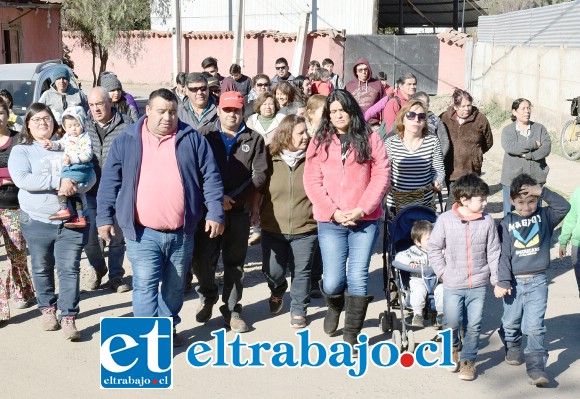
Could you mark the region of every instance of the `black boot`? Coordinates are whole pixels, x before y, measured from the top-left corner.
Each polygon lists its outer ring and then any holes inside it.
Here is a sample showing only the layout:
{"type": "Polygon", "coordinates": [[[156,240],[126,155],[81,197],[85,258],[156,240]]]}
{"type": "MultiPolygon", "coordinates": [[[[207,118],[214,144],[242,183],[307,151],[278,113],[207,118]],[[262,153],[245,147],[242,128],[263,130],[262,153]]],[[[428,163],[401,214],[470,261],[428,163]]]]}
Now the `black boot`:
{"type": "Polygon", "coordinates": [[[530,379],[530,384],[534,385],[539,386],[545,385],[549,383],[549,376],[545,373],[544,368],[544,354],[536,352],[534,353],[526,353],[525,357],[527,373],[530,379]]]}
{"type": "Polygon", "coordinates": [[[320,280],[319,285],[327,306],[327,311],[324,320],[324,332],[330,336],[332,336],[336,331],[338,327],[340,314],[343,309],[345,301],[344,293],[337,295],[329,295],[324,291],[323,284],[323,280],[320,280]]]}
{"type": "Polygon", "coordinates": [[[505,359],[506,363],[516,366],[522,364],[521,355],[521,341],[517,343],[506,343],[504,347],[506,352],[505,359]]]}
{"type": "MultiPolygon", "coordinates": [[[[373,297],[371,296],[352,296],[346,293],[345,319],[345,323],[343,331],[343,340],[348,343],[353,347],[358,343],[357,338],[362,328],[366,314],[368,305],[372,301],[373,297]]],[[[353,354],[354,358],[358,356],[358,351],[354,350],[353,354]]]]}

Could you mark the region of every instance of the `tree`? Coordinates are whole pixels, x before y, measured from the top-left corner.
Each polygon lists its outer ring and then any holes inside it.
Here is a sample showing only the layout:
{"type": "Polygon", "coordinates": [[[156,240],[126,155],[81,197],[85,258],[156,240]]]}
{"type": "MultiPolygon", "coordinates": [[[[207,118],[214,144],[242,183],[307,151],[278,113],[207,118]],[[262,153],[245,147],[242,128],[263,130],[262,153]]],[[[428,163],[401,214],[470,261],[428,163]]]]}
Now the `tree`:
{"type": "Polygon", "coordinates": [[[539,7],[571,1],[569,0],[481,0],[477,2],[487,11],[489,15],[493,15],[539,7]]]}
{"type": "Polygon", "coordinates": [[[77,31],[80,35],[80,43],[82,47],[91,51],[92,57],[93,87],[97,84],[98,77],[106,69],[109,56],[109,49],[122,40],[126,41],[124,48],[130,51],[126,55],[131,54],[130,35],[125,35],[122,39],[119,34],[124,31],[129,31],[137,29],[149,28],[150,11],[151,7],[149,0],[64,0],[63,4],[64,16],[64,28],[71,31],[77,31]],[[100,61],[98,74],[96,68],[96,62],[97,56],[100,61]]]}

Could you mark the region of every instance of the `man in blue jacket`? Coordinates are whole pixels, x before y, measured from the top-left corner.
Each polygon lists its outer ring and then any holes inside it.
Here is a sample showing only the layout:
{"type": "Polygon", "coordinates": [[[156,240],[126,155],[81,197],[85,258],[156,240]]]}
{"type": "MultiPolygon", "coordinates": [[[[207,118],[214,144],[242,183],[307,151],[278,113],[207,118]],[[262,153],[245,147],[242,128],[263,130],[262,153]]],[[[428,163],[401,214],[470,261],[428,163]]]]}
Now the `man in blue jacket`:
{"type": "Polygon", "coordinates": [[[99,235],[108,242],[114,234],[114,215],[125,237],[127,253],[133,269],[133,312],[135,317],[173,317],[175,347],[184,343],[174,330],[180,319],[178,315],[183,303],[185,276],[192,256],[196,226],[204,214],[203,206],[207,209],[204,227],[209,236],[214,237],[222,234],[224,228],[223,187],[219,170],[210,147],[205,139],[190,126],[180,121],[177,116],[177,98],[170,90],[160,89],[151,93],[144,117],[126,128],[124,132],[114,140],[104,167],[97,196],[97,223],[99,235]]]}

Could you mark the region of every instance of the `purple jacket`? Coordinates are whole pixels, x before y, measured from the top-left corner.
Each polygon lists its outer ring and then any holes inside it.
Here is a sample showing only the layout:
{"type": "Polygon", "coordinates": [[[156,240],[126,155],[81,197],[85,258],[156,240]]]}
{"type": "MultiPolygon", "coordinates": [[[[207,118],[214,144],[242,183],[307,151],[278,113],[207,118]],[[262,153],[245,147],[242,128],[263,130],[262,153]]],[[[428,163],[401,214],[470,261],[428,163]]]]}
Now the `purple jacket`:
{"type": "Polygon", "coordinates": [[[463,217],[457,209],[459,204],[455,204],[452,210],[440,215],[430,236],[428,253],[430,264],[437,276],[441,278],[445,289],[464,289],[481,287],[491,281],[492,286],[498,283],[498,269],[500,253],[500,243],[497,229],[493,218],[487,213],[479,214],[470,218],[463,217]]]}

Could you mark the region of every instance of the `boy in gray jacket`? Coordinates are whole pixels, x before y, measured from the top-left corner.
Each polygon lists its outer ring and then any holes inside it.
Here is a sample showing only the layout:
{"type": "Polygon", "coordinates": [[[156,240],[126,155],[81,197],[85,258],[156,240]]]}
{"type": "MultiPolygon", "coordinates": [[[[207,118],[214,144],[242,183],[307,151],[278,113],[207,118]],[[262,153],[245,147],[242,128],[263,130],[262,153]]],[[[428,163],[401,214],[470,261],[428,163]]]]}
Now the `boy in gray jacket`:
{"type": "Polygon", "coordinates": [[[520,365],[522,336],[526,334],[527,342],[525,357],[527,373],[532,385],[546,385],[550,380],[544,369],[548,354],[544,344],[546,328],[544,322],[548,296],[548,285],[546,271],[550,264],[551,235],[556,227],[564,218],[570,209],[570,204],[561,196],[540,185],[530,175],[522,174],[513,179],[510,188],[510,202],[516,208],[502,219],[500,226],[501,254],[499,265],[498,286],[508,290],[503,298],[504,310],[500,335],[506,350],[506,362],[511,365],[520,365]],[[549,205],[545,207],[537,207],[540,198],[549,205]]]}
{"type": "MultiPolygon", "coordinates": [[[[453,360],[457,365],[450,371],[455,372],[459,369],[459,378],[468,382],[476,378],[475,360],[478,352],[480,331],[487,284],[496,285],[500,246],[497,230],[493,218],[484,211],[489,193],[489,186],[473,172],[457,179],[453,187],[454,204],[451,210],[440,215],[430,236],[428,253],[431,265],[438,277],[443,280],[444,291],[443,298],[444,306],[443,329],[451,328],[453,332],[453,360]],[[468,316],[460,354],[460,345],[459,332],[464,314],[468,316]]],[[[504,294],[506,290],[496,287],[496,296],[504,294]]]]}

